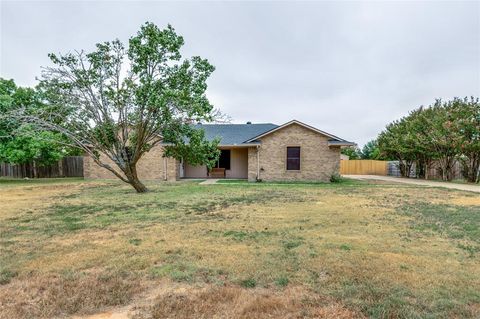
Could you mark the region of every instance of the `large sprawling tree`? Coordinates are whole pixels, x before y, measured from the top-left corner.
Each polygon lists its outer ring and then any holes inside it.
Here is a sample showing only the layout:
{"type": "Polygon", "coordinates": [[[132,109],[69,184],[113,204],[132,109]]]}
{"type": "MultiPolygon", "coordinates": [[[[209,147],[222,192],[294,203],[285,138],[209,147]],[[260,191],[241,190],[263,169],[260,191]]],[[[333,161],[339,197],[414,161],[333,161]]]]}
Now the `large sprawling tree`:
{"type": "Polygon", "coordinates": [[[416,162],[416,176],[428,178],[429,167],[436,161],[443,180],[451,180],[453,176],[453,169],[456,161],[462,163],[464,176],[468,182],[478,183],[480,179],[480,103],[478,98],[455,98],[449,101],[436,100],[430,107],[421,107],[409,113],[409,115],[388,125],[378,138],[378,144],[382,154],[389,157],[399,160],[402,176],[408,177],[410,173],[410,167],[416,162]]]}
{"type": "Polygon", "coordinates": [[[162,30],[152,23],[145,23],[136,35],[130,38],[127,47],[118,40],[96,44],[96,50],[91,52],[77,51],[65,54],[49,54],[53,65],[44,69],[40,84],[47,103],[52,106],[50,114],[38,116],[24,115],[22,120],[31,122],[35,125],[65,134],[74,144],[92,157],[97,164],[110,171],[123,181],[133,186],[137,192],[145,192],[147,189],[137,176],[137,165],[142,156],[152,148],[162,142],[168,142],[167,155],[188,158],[190,163],[212,165],[218,156],[215,142],[204,141],[203,132],[193,130],[190,123],[213,120],[213,108],[206,96],[207,80],[214,68],[207,60],[196,56],[189,59],[182,59],[180,50],[185,40],[170,26],[162,30]],[[59,125],[58,117],[66,118],[66,125],[59,125]]]}

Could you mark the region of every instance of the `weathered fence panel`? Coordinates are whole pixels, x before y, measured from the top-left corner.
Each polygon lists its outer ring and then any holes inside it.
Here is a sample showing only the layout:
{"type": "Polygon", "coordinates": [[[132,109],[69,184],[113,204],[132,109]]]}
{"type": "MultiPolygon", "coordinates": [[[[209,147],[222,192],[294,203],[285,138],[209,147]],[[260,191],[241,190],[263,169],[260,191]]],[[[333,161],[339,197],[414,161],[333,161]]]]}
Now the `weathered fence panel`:
{"type": "Polygon", "coordinates": [[[26,178],[24,177],[32,178],[36,177],[41,178],[71,177],[83,177],[83,156],[69,156],[52,165],[46,166],[39,166],[35,167],[32,163],[18,164],[0,163],[0,177],[21,178],[26,178]]]}
{"type": "MultiPolygon", "coordinates": [[[[399,161],[388,161],[388,171],[387,175],[390,176],[400,177],[401,175],[399,161]]],[[[415,178],[415,164],[413,164],[411,168],[409,173],[409,177],[415,178]]]]}
{"type": "Polygon", "coordinates": [[[340,160],[340,174],[345,175],[380,175],[387,176],[387,161],[369,160],[340,160]]]}
{"type": "Polygon", "coordinates": [[[67,157],[63,158],[63,164],[62,162],[63,170],[63,175],[66,177],[82,177],[84,176],[83,165],[83,161],[84,157],[82,156],[69,156],[71,157],[67,157]]]}
{"type": "MultiPolygon", "coordinates": [[[[442,179],[441,171],[438,162],[434,161],[430,166],[427,173],[427,179],[442,179]]],[[[401,176],[399,166],[399,161],[388,161],[388,176],[397,176],[397,177],[401,176]]],[[[463,179],[462,168],[460,161],[455,161],[452,168],[452,175],[453,179],[463,179]]],[[[409,177],[413,178],[416,177],[416,167],[415,162],[411,168],[410,172],[409,177]]]]}

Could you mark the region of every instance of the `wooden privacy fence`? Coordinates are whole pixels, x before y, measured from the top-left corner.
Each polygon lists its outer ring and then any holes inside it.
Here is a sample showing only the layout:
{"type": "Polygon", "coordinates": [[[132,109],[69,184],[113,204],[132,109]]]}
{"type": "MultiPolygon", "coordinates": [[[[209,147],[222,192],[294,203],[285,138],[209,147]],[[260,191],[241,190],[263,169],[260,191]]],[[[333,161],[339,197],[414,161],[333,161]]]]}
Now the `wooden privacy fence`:
{"type": "Polygon", "coordinates": [[[21,178],[26,178],[24,177],[33,178],[35,177],[40,178],[73,177],[83,177],[83,156],[69,156],[52,165],[46,166],[39,166],[35,167],[32,163],[18,164],[0,163],[0,177],[21,178]]]}
{"type": "Polygon", "coordinates": [[[369,160],[340,160],[340,174],[345,175],[378,175],[387,176],[387,161],[369,160]]]}

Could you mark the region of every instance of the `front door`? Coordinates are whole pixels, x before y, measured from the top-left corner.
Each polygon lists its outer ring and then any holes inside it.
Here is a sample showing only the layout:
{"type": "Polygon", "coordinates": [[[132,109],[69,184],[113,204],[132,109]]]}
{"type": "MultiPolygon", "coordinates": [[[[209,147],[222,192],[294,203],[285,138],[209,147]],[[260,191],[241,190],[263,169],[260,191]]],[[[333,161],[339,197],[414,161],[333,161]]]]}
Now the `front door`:
{"type": "Polygon", "coordinates": [[[179,168],[179,176],[180,178],[184,178],[185,172],[185,164],[183,160],[183,157],[180,161],[179,168]]]}
{"type": "Polygon", "coordinates": [[[218,168],[222,168],[226,170],[230,170],[231,168],[231,150],[221,150],[221,153],[218,161],[216,167],[218,168]]]}

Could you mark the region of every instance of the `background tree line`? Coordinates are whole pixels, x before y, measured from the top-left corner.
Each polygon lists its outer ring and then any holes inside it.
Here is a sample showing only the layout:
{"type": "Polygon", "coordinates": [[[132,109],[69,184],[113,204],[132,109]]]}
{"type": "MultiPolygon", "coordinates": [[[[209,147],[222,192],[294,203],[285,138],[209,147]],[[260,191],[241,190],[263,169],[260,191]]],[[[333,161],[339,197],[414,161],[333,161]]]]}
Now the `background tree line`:
{"type": "MultiPolygon", "coordinates": [[[[57,132],[46,130],[40,130],[32,124],[20,121],[19,119],[12,116],[0,117],[0,162],[19,164],[32,163],[34,175],[36,175],[36,168],[53,164],[57,162],[65,156],[80,155],[80,151],[67,145],[69,141],[65,135],[57,132]]],[[[48,93],[43,87],[39,86],[34,88],[22,87],[17,86],[13,80],[7,80],[0,77],[0,114],[10,114],[21,110],[27,114],[40,114],[52,109],[52,105],[46,103],[48,93]]]]}
{"type": "Polygon", "coordinates": [[[461,163],[463,175],[468,182],[479,183],[480,153],[480,107],[479,98],[470,98],[455,98],[449,101],[436,100],[434,104],[427,107],[420,107],[412,111],[406,116],[387,125],[385,129],[380,133],[376,142],[380,156],[385,158],[398,160],[402,177],[409,177],[411,169],[415,166],[415,175],[420,178],[428,178],[428,172],[434,163],[440,172],[442,179],[449,181],[453,179],[453,170],[456,160],[461,163]]]}
{"type": "Polygon", "coordinates": [[[360,159],[384,160],[388,159],[381,154],[378,145],[377,140],[372,140],[367,142],[361,150],[358,146],[349,147],[342,149],[342,154],[349,156],[349,159],[353,160],[360,159]]]}

